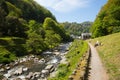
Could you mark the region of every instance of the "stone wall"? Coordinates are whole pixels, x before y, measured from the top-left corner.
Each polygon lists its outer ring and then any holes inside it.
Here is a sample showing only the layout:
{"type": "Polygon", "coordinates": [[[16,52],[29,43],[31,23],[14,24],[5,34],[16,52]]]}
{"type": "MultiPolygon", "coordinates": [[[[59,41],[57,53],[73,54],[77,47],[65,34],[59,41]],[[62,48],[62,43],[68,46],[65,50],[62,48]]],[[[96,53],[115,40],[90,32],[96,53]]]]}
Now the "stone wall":
{"type": "Polygon", "coordinates": [[[77,64],[75,69],[69,77],[69,79],[67,80],[87,80],[88,79],[89,71],[90,68],[89,67],[90,62],[91,52],[90,47],[87,52],[86,50],[86,53],[83,55],[78,64],[77,64]]]}

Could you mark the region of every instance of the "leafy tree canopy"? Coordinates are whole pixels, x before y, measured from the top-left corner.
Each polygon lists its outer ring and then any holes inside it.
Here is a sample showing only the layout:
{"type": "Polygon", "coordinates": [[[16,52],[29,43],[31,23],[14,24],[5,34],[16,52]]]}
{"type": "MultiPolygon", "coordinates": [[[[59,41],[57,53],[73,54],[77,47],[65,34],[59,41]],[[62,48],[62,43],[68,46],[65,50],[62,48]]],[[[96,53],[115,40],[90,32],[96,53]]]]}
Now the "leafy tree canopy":
{"type": "Polygon", "coordinates": [[[90,27],[92,26],[92,22],[86,21],[88,22],[78,23],[75,22],[71,23],[68,22],[62,23],[64,26],[65,30],[71,34],[75,35],[79,35],[77,36],[81,35],[81,33],[85,32],[89,32],[90,27]]]}
{"type": "Polygon", "coordinates": [[[94,22],[93,26],[91,27],[91,31],[93,35],[93,37],[97,37],[106,35],[111,34],[117,32],[119,32],[120,30],[120,15],[119,17],[120,11],[120,0],[108,0],[108,1],[101,9],[98,15],[97,16],[95,21],[94,22]]]}
{"type": "Polygon", "coordinates": [[[41,52],[47,49],[51,49],[59,45],[62,41],[66,41],[70,40],[70,36],[67,34],[66,33],[62,25],[57,22],[55,18],[50,11],[43,7],[44,6],[39,5],[33,0],[0,0],[0,63],[7,63],[14,60],[17,57],[29,54],[29,53],[34,54],[41,54],[41,52]]]}

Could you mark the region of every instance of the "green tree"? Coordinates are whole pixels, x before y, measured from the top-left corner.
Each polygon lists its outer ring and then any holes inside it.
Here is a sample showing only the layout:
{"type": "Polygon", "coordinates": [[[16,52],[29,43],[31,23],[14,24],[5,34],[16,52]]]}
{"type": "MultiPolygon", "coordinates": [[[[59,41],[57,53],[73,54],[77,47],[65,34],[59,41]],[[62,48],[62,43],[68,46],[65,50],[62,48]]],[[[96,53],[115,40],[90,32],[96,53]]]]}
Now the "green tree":
{"type": "Polygon", "coordinates": [[[26,33],[27,29],[28,31],[28,26],[20,22],[20,20],[16,17],[11,16],[7,16],[6,18],[6,22],[7,24],[3,31],[5,32],[2,34],[9,36],[22,37],[26,37],[27,36],[26,33]]]}
{"type": "Polygon", "coordinates": [[[63,27],[64,26],[58,23],[52,19],[50,18],[46,18],[43,24],[43,28],[46,30],[51,30],[60,35],[62,41],[69,41],[70,39],[69,35],[67,35],[63,27]]]}
{"type": "Polygon", "coordinates": [[[57,35],[54,31],[50,30],[46,30],[45,38],[45,42],[50,49],[54,48],[54,47],[59,45],[61,41],[61,38],[58,33],[57,35]]]}
{"type": "Polygon", "coordinates": [[[5,25],[5,19],[6,13],[0,6],[0,35],[1,37],[3,33],[3,29],[5,25]]]}
{"type": "Polygon", "coordinates": [[[29,29],[28,34],[33,32],[37,33],[37,34],[42,36],[42,38],[45,38],[45,31],[42,26],[43,25],[39,23],[34,20],[30,20],[29,23],[29,29]]]}
{"type": "Polygon", "coordinates": [[[46,46],[43,39],[41,35],[39,35],[33,32],[29,34],[28,37],[29,38],[26,43],[28,51],[28,52],[34,54],[32,53],[37,54],[41,54],[39,53],[46,49],[46,46]]]}
{"type": "Polygon", "coordinates": [[[57,25],[55,21],[54,20],[50,18],[46,18],[43,24],[43,28],[47,30],[55,30],[57,26],[55,25],[57,25]]]}
{"type": "Polygon", "coordinates": [[[112,33],[119,32],[120,30],[120,19],[119,15],[120,11],[120,0],[108,0],[108,1],[101,9],[97,17],[96,16],[96,20],[95,20],[93,25],[91,29],[91,31],[93,35],[93,37],[97,37],[107,35],[112,33]]]}
{"type": "Polygon", "coordinates": [[[70,34],[76,35],[79,36],[82,34],[80,33],[89,32],[90,32],[90,27],[92,26],[92,22],[86,21],[87,22],[79,23],[73,22],[71,23],[67,22],[63,23],[63,25],[66,31],[70,34]]]}

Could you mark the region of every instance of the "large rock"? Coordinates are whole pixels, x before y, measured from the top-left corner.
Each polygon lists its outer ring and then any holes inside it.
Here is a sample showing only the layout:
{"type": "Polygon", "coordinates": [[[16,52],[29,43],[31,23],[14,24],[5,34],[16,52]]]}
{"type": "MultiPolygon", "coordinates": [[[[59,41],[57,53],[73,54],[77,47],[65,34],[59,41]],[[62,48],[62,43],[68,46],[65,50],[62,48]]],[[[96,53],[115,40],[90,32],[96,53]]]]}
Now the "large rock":
{"type": "Polygon", "coordinates": [[[21,68],[17,68],[19,69],[15,71],[14,74],[17,75],[21,75],[23,72],[23,67],[19,67],[21,68]]]}
{"type": "Polygon", "coordinates": [[[41,65],[42,64],[45,63],[45,59],[43,58],[38,61],[41,65]]]}
{"type": "Polygon", "coordinates": [[[38,78],[40,76],[40,72],[36,72],[32,75],[34,75],[34,77],[38,78]]]}
{"type": "Polygon", "coordinates": [[[25,72],[28,71],[28,70],[27,66],[26,68],[23,68],[24,73],[25,72]]]}
{"type": "Polygon", "coordinates": [[[33,76],[33,72],[29,72],[29,73],[26,77],[27,79],[31,79],[33,76]]]}
{"type": "Polygon", "coordinates": [[[0,72],[4,72],[5,70],[6,69],[2,68],[1,67],[0,72]]]}

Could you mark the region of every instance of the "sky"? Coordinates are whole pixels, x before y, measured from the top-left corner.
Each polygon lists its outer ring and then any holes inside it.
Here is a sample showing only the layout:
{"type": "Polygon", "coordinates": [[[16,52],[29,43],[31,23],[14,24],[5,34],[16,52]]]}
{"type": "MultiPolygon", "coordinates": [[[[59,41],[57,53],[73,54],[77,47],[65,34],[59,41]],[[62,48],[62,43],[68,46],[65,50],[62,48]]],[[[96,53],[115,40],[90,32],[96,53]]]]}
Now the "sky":
{"type": "Polygon", "coordinates": [[[56,18],[58,22],[67,22],[65,21],[70,22],[74,22],[81,23],[87,21],[92,21],[92,23],[95,19],[102,6],[108,1],[106,0],[35,0],[37,3],[43,6],[52,12],[52,13],[56,18]]]}

